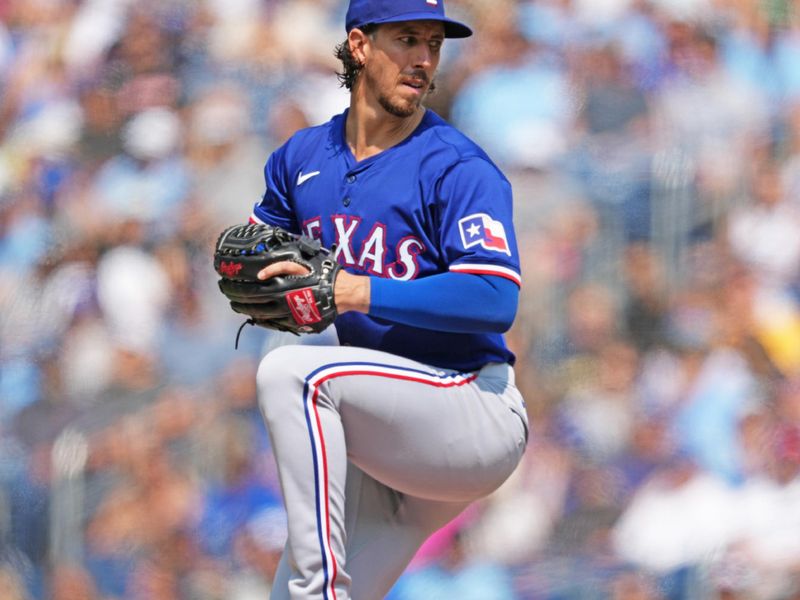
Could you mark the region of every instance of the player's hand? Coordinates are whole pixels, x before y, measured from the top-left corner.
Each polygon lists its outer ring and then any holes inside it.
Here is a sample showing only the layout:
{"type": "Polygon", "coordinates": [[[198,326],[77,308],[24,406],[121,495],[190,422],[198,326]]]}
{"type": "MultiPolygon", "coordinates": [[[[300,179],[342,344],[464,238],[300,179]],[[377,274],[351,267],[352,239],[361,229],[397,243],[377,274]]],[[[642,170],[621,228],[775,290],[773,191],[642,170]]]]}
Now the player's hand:
{"type": "MultiPolygon", "coordinates": [[[[338,274],[334,286],[334,298],[338,312],[356,311],[365,313],[369,311],[370,288],[369,277],[365,276],[353,275],[342,270],[338,274]]],[[[284,261],[268,265],[257,274],[258,279],[265,280],[275,276],[290,275],[301,276],[309,272],[307,268],[297,263],[290,261],[284,261]]]]}
{"type": "Polygon", "coordinates": [[[216,244],[213,256],[214,269],[220,276],[218,286],[223,295],[228,299],[232,310],[248,317],[245,322],[271,329],[296,333],[319,333],[335,322],[337,314],[334,293],[335,278],[342,268],[336,262],[330,249],[323,247],[320,242],[270,225],[259,223],[249,223],[229,226],[221,232],[216,244]]]}
{"type": "Polygon", "coordinates": [[[282,261],[269,265],[257,273],[257,279],[264,280],[281,275],[297,275],[302,276],[310,271],[304,266],[291,261],[282,261]]]}

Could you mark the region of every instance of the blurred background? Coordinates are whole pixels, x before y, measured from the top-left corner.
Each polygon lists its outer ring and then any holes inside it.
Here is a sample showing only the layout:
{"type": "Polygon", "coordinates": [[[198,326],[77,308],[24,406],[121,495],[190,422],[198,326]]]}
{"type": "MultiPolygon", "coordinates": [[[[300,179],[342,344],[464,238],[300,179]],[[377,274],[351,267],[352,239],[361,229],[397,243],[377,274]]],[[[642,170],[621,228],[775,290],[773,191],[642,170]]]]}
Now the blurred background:
{"type": "MultiPolygon", "coordinates": [[[[432,107],[481,144],[513,180],[524,283],[519,315],[508,339],[518,357],[517,374],[531,413],[532,437],[522,465],[504,487],[429,540],[392,592],[390,600],[589,600],[800,599],[800,7],[792,0],[448,0],[448,14],[474,25],[475,37],[446,43],[432,107]]],[[[218,292],[209,256],[222,227],[246,220],[263,190],[262,168],[268,153],[300,127],[321,123],[347,106],[348,95],[336,85],[333,46],[344,38],[344,0],[0,0],[0,600],[265,600],[286,530],[271,450],[255,402],[254,371],[263,352],[286,339],[249,327],[234,352],[237,319],[218,292]]]]}

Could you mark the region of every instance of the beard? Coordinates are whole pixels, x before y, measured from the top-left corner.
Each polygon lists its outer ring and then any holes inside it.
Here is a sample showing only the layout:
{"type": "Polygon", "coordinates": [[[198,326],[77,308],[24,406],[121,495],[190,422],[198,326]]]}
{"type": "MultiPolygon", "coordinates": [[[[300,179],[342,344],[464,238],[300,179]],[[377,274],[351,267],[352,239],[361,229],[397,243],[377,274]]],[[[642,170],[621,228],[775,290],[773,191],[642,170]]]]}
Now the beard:
{"type": "MultiPolygon", "coordinates": [[[[404,118],[412,116],[418,109],[421,105],[423,99],[435,89],[434,83],[431,81],[427,91],[411,101],[400,97],[392,97],[386,93],[381,93],[377,94],[377,99],[382,108],[395,117],[404,118]]],[[[379,84],[376,78],[370,73],[365,73],[367,81],[366,83],[375,89],[379,84]]],[[[414,71],[410,76],[428,82],[427,74],[423,71],[414,71]]]]}
{"type": "Polygon", "coordinates": [[[378,96],[378,101],[382,107],[390,114],[396,117],[404,118],[412,116],[420,106],[422,97],[421,95],[416,101],[396,100],[391,99],[386,95],[382,94],[378,96]]]}

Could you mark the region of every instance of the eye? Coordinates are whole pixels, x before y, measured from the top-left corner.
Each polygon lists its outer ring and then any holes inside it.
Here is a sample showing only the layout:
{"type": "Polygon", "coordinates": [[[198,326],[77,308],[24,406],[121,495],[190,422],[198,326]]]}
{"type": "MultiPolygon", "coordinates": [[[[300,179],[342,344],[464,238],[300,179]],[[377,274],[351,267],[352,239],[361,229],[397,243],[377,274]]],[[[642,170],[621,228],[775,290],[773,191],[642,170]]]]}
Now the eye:
{"type": "Polygon", "coordinates": [[[404,36],[398,39],[403,44],[409,46],[413,46],[417,44],[417,38],[414,36],[404,36]]]}
{"type": "Polygon", "coordinates": [[[432,52],[438,53],[440,50],[442,46],[442,40],[432,40],[429,42],[429,46],[432,52]]]}

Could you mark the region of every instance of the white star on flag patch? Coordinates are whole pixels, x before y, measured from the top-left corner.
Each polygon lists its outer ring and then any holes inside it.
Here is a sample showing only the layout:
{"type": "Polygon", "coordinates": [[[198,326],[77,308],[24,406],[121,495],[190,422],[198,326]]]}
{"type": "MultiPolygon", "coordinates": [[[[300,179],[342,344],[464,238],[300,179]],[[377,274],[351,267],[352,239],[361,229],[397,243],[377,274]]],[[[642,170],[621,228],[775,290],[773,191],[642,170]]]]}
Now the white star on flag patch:
{"type": "Polygon", "coordinates": [[[464,248],[467,249],[478,244],[485,249],[504,253],[510,256],[510,251],[503,223],[494,220],[488,215],[484,213],[477,213],[465,217],[459,220],[459,230],[464,248]]]}

